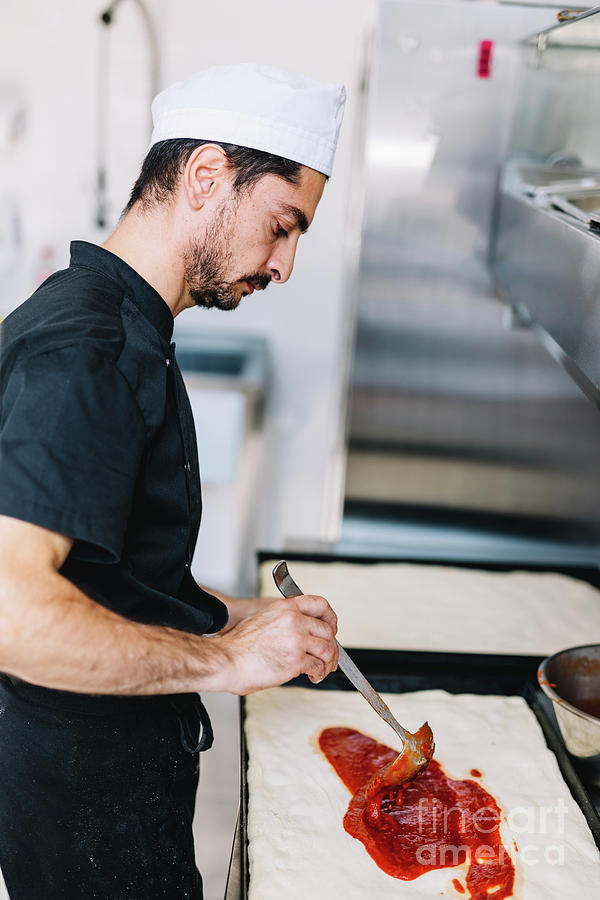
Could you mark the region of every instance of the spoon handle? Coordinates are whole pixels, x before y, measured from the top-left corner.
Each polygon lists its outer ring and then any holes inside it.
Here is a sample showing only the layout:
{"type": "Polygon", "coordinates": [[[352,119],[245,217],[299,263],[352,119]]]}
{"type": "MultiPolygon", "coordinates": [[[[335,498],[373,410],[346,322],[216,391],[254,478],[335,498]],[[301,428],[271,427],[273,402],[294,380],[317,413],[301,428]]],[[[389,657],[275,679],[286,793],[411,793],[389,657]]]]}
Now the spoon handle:
{"type": "MultiPolygon", "coordinates": [[[[403,743],[408,743],[409,735],[395,718],[387,705],[358,668],[341,645],[336,641],[339,653],[339,666],[348,679],[367,701],[383,720],[391,726],[403,743]]],[[[284,597],[290,598],[303,594],[290,575],[285,561],[281,561],[273,568],[273,577],[276,585],[284,597]]]]}

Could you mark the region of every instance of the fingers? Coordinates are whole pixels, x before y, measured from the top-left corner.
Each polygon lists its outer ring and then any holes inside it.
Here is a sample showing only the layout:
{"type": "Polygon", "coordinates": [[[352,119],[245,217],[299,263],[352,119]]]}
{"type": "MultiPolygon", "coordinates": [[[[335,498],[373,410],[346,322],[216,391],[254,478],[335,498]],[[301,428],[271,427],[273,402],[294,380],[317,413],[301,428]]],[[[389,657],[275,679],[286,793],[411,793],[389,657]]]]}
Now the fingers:
{"type": "Polygon", "coordinates": [[[304,614],[323,621],[327,623],[333,631],[334,636],[337,632],[338,626],[337,617],[334,611],[326,599],[320,596],[312,595],[301,595],[293,599],[297,606],[304,614]]]}
{"type": "Polygon", "coordinates": [[[335,643],[335,634],[330,624],[322,620],[307,616],[304,616],[305,628],[309,634],[329,642],[335,643]]]}
{"type": "Polygon", "coordinates": [[[282,615],[295,621],[295,627],[300,629],[305,633],[302,643],[305,653],[306,673],[314,683],[322,680],[338,666],[338,647],[334,637],[337,626],[337,617],[325,599],[319,596],[303,595],[291,599],[282,611],[282,615]]]}
{"type": "Polygon", "coordinates": [[[337,620],[327,601],[320,597],[304,595],[293,599],[275,600],[257,615],[247,619],[237,626],[242,643],[247,642],[253,653],[258,651],[263,663],[261,678],[272,684],[280,684],[304,672],[313,683],[318,683],[337,667],[338,653],[334,630],[337,626],[337,620]]]}
{"type": "Polygon", "coordinates": [[[244,620],[221,638],[217,636],[225,650],[224,654],[229,664],[229,671],[225,676],[230,679],[225,689],[245,695],[259,689],[282,684],[306,672],[315,682],[320,681],[328,674],[329,668],[327,660],[333,656],[332,650],[327,654],[327,641],[310,633],[309,624],[312,620],[303,614],[293,605],[284,601],[279,608],[244,620]],[[315,651],[315,656],[309,654],[310,649],[315,651]]]}
{"type": "Polygon", "coordinates": [[[304,670],[310,681],[315,684],[320,683],[328,674],[325,665],[323,661],[307,653],[306,656],[304,670]]]}
{"type": "Polygon", "coordinates": [[[314,682],[323,680],[329,674],[337,668],[338,660],[338,654],[337,645],[333,642],[310,635],[306,642],[305,672],[314,682]]]}
{"type": "Polygon", "coordinates": [[[337,619],[333,611],[322,597],[303,596],[274,603],[271,607],[271,613],[285,621],[293,623],[304,631],[327,640],[333,640],[337,629],[337,619]],[[315,613],[326,608],[330,611],[327,619],[318,617],[315,613]]]}

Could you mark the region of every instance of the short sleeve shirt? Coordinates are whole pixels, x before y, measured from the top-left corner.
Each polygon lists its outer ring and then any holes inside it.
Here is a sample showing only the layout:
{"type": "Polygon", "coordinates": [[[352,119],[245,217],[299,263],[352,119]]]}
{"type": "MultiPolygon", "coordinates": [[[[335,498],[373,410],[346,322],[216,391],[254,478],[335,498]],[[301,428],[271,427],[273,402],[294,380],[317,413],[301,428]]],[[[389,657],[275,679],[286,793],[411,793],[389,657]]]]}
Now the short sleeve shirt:
{"type": "Polygon", "coordinates": [[[72,548],[60,572],[98,602],[130,619],[203,634],[221,629],[228,619],[225,605],[197,585],[191,574],[191,562],[200,524],[201,500],[198,458],[192,413],[172,342],[173,316],[165,301],[135,270],[109,251],[85,242],[72,242],[70,267],[51,276],[36,292],[2,322],[0,338],[0,514],[24,520],[73,538],[72,548]]]}

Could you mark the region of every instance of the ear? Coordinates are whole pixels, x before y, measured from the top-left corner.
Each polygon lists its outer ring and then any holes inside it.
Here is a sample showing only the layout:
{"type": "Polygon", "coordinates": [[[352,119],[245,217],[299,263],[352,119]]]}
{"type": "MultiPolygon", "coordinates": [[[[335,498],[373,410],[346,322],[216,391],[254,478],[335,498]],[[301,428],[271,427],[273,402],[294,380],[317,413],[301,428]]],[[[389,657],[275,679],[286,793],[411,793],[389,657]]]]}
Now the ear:
{"type": "Polygon", "coordinates": [[[204,144],[197,148],[191,155],[184,169],[182,183],[183,190],[190,207],[196,210],[201,208],[209,200],[214,198],[226,185],[228,189],[232,175],[230,166],[224,150],[216,144],[204,144]]]}

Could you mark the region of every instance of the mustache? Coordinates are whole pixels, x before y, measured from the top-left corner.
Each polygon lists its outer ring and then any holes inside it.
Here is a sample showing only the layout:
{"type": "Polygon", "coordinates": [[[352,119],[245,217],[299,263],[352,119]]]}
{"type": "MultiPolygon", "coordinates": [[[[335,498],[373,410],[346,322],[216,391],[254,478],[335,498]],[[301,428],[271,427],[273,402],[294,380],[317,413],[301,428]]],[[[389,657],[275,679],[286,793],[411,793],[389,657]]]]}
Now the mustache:
{"type": "Polygon", "coordinates": [[[254,285],[259,287],[264,290],[268,286],[271,281],[271,276],[267,274],[256,273],[251,275],[247,276],[242,280],[250,282],[254,285]]]}

